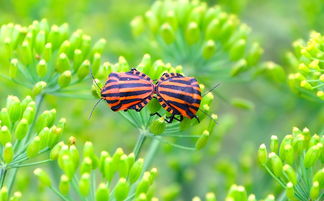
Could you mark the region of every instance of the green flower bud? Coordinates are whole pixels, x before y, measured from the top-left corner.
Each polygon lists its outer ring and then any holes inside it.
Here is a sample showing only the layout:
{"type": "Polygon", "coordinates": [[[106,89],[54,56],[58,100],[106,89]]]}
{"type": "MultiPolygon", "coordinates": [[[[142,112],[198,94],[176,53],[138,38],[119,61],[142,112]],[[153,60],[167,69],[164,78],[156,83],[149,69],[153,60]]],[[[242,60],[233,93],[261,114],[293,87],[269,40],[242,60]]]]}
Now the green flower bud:
{"type": "Polygon", "coordinates": [[[145,18],[148,23],[149,27],[153,33],[156,33],[158,29],[158,25],[159,23],[157,17],[158,16],[155,16],[153,12],[149,11],[145,13],[145,18]]]}
{"type": "Polygon", "coordinates": [[[8,110],[7,108],[2,108],[0,112],[0,116],[1,124],[6,126],[10,128],[11,127],[11,123],[9,115],[8,110]]]}
{"type": "Polygon", "coordinates": [[[304,150],[305,144],[305,139],[303,135],[301,134],[297,135],[295,138],[294,136],[293,143],[293,147],[296,153],[300,153],[304,150]]]}
{"type": "Polygon", "coordinates": [[[62,148],[63,145],[64,147],[64,142],[60,141],[62,142],[57,143],[53,148],[50,153],[50,159],[55,160],[57,159],[62,148]]]}
{"type": "Polygon", "coordinates": [[[59,161],[62,161],[59,164],[60,166],[63,170],[66,175],[71,179],[72,179],[75,173],[76,167],[77,167],[70,155],[66,154],[65,154],[61,156],[59,156],[59,161]]]}
{"type": "Polygon", "coordinates": [[[106,157],[104,164],[104,173],[105,177],[108,181],[109,182],[111,181],[114,175],[115,171],[113,168],[112,159],[111,157],[106,157]]]}
{"type": "Polygon", "coordinates": [[[53,49],[57,49],[59,45],[60,35],[59,31],[59,27],[57,25],[53,25],[52,24],[51,29],[48,36],[48,41],[53,45],[53,49]]]}
{"type": "Polygon", "coordinates": [[[284,156],[285,149],[284,149],[287,144],[292,144],[293,136],[291,135],[286,135],[282,141],[279,148],[279,156],[282,157],[284,156]]]}
{"type": "Polygon", "coordinates": [[[152,114],[160,110],[161,109],[161,105],[159,104],[158,100],[154,98],[155,99],[153,99],[149,102],[147,106],[148,106],[149,109],[152,114]]]}
{"type": "Polygon", "coordinates": [[[166,125],[163,117],[161,117],[153,121],[152,122],[149,128],[149,131],[153,134],[158,135],[163,133],[166,127],[166,125]]]}
{"type": "Polygon", "coordinates": [[[208,125],[208,130],[211,134],[213,131],[215,126],[218,119],[218,118],[217,114],[213,114],[212,113],[211,118],[208,125]]]}
{"type": "Polygon", "coordinates": [[[136,197],[135,201],[144,201],[148,200],[148,199],[145,193],[141,193],[140,195],[136,197]]]}
{"type": "Polygon", "coordinates": [[[321,153],[321,148],[322,150],[323,146],[321,143],[317,143],[319,144],[313,146],[309,148],[305,155],[304,160],[304,165],[307,169],[308,168],[312,167],[319,158],[321,153]]]}
{"type": "Polygon", "coordinates": [[[40,60],[36,67],[36,71],[38,76],[41,77],[43,77],[47,74],[48,70],[47,64],[45,60],[43,59],[41,60],[40,60]]]}
{"type": "Polygon", "coordinates": [[[279,138],[275,135],[273,135],[271,136],[270,147],[270,151],[276,153],[278,153],[279,144],[278,139],[279,138]]]}
{"type": "Polygon", "coordinates": [[[106,151],[102,151],[99,158],[99,168],[100,172],[104,175],[105,161],[107,157],[110,157],[109,153],[106,151]]]}
{"type": "Polygon", "coordinates": [[[215,39],[216,37],[219,33],[220,25],[220,21],[217,19],[213,19],[207,26],[205,33],[206,39],[215,39]]]}
{"type": "MultiPolygon", "coordinates": [[[[69,148],[70,154],[75,165],[76,166],[78,166],[80,158],[80,155],[78,150],[74,144],[71,144],[69,148]]],[[[92,161],[90,158],[91,162],[91,167],[92,165],[92,161]]]]}
{"type": "Polygon", "coordinates": [[[196,149],[199,150],[205,147],[208,141],[209,137],[210,134],[208,130],[204,130],[202,134],[198,139],[195,145],[196,149]]]}
{"type": "Polygon", "coordinates": [[[247,70],[247,61],[245,59],[241,59],[235,63],[232,69],[230,74],[231,74],[232,77],[236,76],[243,72],[247,70]]]}
{"type": "Polygon", "coordinates": [[[95,53],[93,57],[92,64],[92,71],[95,76],[97,74],[101,64],[101,54],[97,53],[95,53]]]}
{"type": "Polygon", "coordinates": [[[200,37],[200,31],[197,23],[195,22],[190,22],[188,25],[188,26],[185,31],[185,39],[187,42],[187,43],[191,45],[199,41],[200,37]]]}
{"type": "Polygon", "coordinates": [[[79,187],[80,191],[83,196],[87,196],[89,194],[91,185],[90,179],[90,175],[89,173],[86,173],[82,174],[82,175],[79,181],[79,187]]]}
{"type": "Polygon", "coordinates": [[[97,189],[95,197],[96,195],[96,201],[108,201],[109,199],[109,195],[110,195],[108,187],[107,188],[106,184],[102,183],[100,183],[98,188],[97,189]]]}
{"type": "Polygon", "coordinates": [[[19,123],[17,125],[15,131],[15,135],[18,140],[22,140],[25,137],[29,130],[29,125],[27,120],[23,118],[24,119],[21,119],[19,123]]]}
{"type": "Polygon", "coordinates": [[[267,161],[267,154],[268,156],[267,150],[265,144],[261,144],[258,151],[258,159],[260,163],[260,164],[265,165],[267,161]]]}
{"type": "Polygon", "coordinates": [[[8,143],[6,143],[4,148],[3,151],[3,161],[8,164],[9,163],[13,160],[14,153],[12,145],[9,141],[8,143]]]}
{"type": "Polygon", "coordinates": [[[93,56],[95,52],[96,53],[102,54],[104,49],[106,45],[106,40],[102,38],[101,39],[97,41],[94,45],[92,49],[92,54],[93,56]]]}
{"type": "Polygon", "coordinates": [[[38,168],[34,170],[34,174],[37,176],[40,181],[40,184],[45,187],[47,187],[51,186],[51,181],[49,176],[43,169],[39,168],[38,168]]]}
{"type": "Polygon", "coordinates": [[[83,61],[83,62],[79,68],[77,72],[77,75],[79,79],[80,80],[84,79],[90,72],[90,61],[88,60],[87,60],[83,61]]]}
{"type": "Polygon", "coordinates": [[[37,155],[40,150],[41,146],[41,143],[39,135],[38,137],[37,135],[27,147],[27,155],[30,159],[31,158],[37,155]]]}
{"type": "Polygon", "coordinates": [[[171,24],[165,23],[161,26],[160,31],[161,35],[163,40],[164,40],[165,43],[170,44],[174,42],[175,38],[175,33],[173,29],[170,25],[171,24]]]}
{"type": "Polygon", "coordinates": [[[275,196],[271,194],[269,194],[264,201],[275,201],[275,196]]]}
{"type": "Polygon", "coordinates": [[[22,199],[22,194],[19,192],[14,192],[13,196],[10,198],[10,201],[21,201],[22,199]]]}
{"type": "Polygon", "coordinates": [[[324,185],[324,168],[321,169],[315,173],[314,177],[313,178],[313,182],[318,181],[320,184],[321,189],[324,185]]]}
{"type": "Polygon", "coordinates": [[[71,54],[69,54],[70,52],[71,45],[69,41],[67,40],[65,40],[61,45],[59,48],[58,53],[59,56],[61,53],[67,53],[67,56],[71,56],[71,54]]]}
{"type": "Polygon", "coordinates": [[[0,193],[0,201],[7,201],[8,199],[8,190],[6,186],[5,186],[1,188],[0,193]]]}
{"type": "Polygon", "coordinates": [[[65,175],[63,174],[60,178],[59,186],[59,190],[63,195],[67,195],[69,193],[70,187],[70,183],[68,182],[70,182],[69,178],[65,175]]]}
{"type": "Polygon", "coordinates": [[[3,146],[9,142],[11,142],[11,134],[7,126],[2,126],[0,130],[0,142],[3,146]]]}
{"type": "Polygon", "coordinates": [[[61,73],[70,69],[71,67],[69,60],[66,54],[65,53],[61,53],[58,57],[56,61],[56,65],[55,68],[57,72],[61,73]]]}
{"type": "Polygon", "coordinates": [[[290,144],[286,144],[288,145],[285,145],[284,149],[284,153],[283,151],[284,155],[282,157],[284,162],[286,162],[286,163],[291,165],[292,163],[293,165],[294,159],[294,152],[293,148],[290,144]]]}
{"type": "Polygon", "coordinates": [[[310,138],[309,145],[309,147],[313,146],[320,142],[320,137],[316,134],[314,135],[310,138]]]}
{"type": "Polygon", "coordinates": [[[117,184],[116,183],[114,195],[116,199],[116,201],[122,201],[126,199],[128,195],[128,193],[130,189],[129,185],[126,180],[125,178],[121,178],[121,180],[120,178],[117,184]]]}
{"type": "Polygon", "coordinates": [[[38,135],[40,138],[40,149],[42,149],[48,147],[49,143],[49,139],[51,134],[50,129],[48,127],[44,127],[40,132],[38,135]]]}
{"type": "Polygon", "coordinates": [[[315,181],[315,183],[314,181],[310,190],[310,196],[311,200],[317,200],[319,198],[320,192],[320,186],[318,181],[315,181]]]}
{"type": "Polygon", "coordinates": [[[90,174],[92,169],[92,161],[90,157],[85,157],[82,162],[81,165],[80,172],[81,174],[88,173],[90,174]]]}
{"type": "Polygon", "coordinates": [[[78,30],[73,33],[72,34],[69,40],[71,45],[71,49],[76,49],[80,47],[81,45],[82,36],[83,34],[81,30],[78,30]]]}
{"type": "Polygon", "coordinates": [[[45,61],[49,62],[52,57],[52,45],[51,43],[47,43],[44,48],[43,50],[42,57],[45,61]]]}
{"type": "Polygon", "coordinates": [[[206,199],[206,201],[216,201],[216,197],[214,193],[210,192],[208,193],[207,193],[205,197],[206,199]]]}
{"type": "Polygon", "coordinates": [[[25,65],[27,66],[33,62],[33,58],[32,53],[31,46],[29,42],[25,40],[22,44],[21,46],[20,53],[21,57],[19,58],[21,58],[21,62],[25,65]]]}
{"type": "Polygon", "coordinates": [[[254,194],[250,194],[248,197],[248,201],[257,201],[255,195],[254,194]]]}
{"type": "Polygon", "coordinates": [[[129,169],[132,167],[135,162],[135,157],[134,153],[130,153],[127,157],[128,165],[129,165],[129,169]]]}
{"type": "Polygon", "coordinates": [[[12,124],[13,123],[14,123],[21,118],[22,114],[22,109],[20,101],[16,96],[8,96],[7,101],[7,105],[9,116],[12,124]]]}
{"type": "Polygon", "coordinates": [[[144,20],[142,16],[136,16],[131,22],[131,27],[132,33],[134,37],[138,37],[144,30],[144,20]]]}
{"type": "Polygon", "coordinates": [[[235,61],[243,57],[245,52],[245,50],[247,43],[246,45],[246,40],[242,39],[241,39],[237,41],[231,48],[229,52],[230,58],[231,60],[235,61]]]}
{"type": "Polygon", "coordinates": [[[46,35],[45,31],[41,30],[42,31],[39,31],[36,37],[35,44],[36,51],[39,53],[42,53],[45,45],[46,39],[46,35]]]}
{"type": "Polygon", "coordinates": [[[201,199],[197,196],[195,197],[193,197],[192,201],[201,201],[201,199]]]}
{"type": "Polygon", "coordinates": [[[231,100],[231,104],[236,107],[239,108],[248,110],[252,110],[254,109],[254,105],[253,102],[250,101],[245,99],[239,98],[234,98],[231,100]]]}
{"type": "Polygon", "coordinates": [[[14,58],[12,60],[11,58],[9,69],[9,76],[12,78],[16,78],[17,73],[18,69],[19,62],[18,59],[14,58]]]}
{"type": "Polygon", "coordinates": [[[227,197],[232,198],[234,199],[232,200],[243,201],[247,201],[247,194],[245,188],[242,186],[232,185],[228,193],[227,197]]]}
{"type": "Polygon", "coordinates": [[[84,56],[81,50],[80,49],[76,49],[75,51],[74,49],[73,60],[73,68],[76,72],[77,71],[82,63],[84,56]]]}
{"type": "Polygon", "coordinates": [[[118,170],[118,167],[121,156],[124,155],[123,149],[121,148],[117,148],[112,158],[112,167],[113,171],[114,171],[118,170]]]}
{"type": "Polygon", "coordinates": [[[294,186],[292,182],[288,182],[286,186],[286,195],[289,200],[296,200],[295,196],[294,195],[295,191],[294,190],[294,186]]]}
{"type": "Polygon", "coordinates": [[[84,157],[90,157],[92,161],[92,165],[93,169],[97,167],[99,161],[97,160],[99,160],[97,156],[96,156],[94,152],[94,148],[92,143],[88,141],[88,143],[87,141],[84,145],[83,152],[84,157]]]}
{"type": "Polygon", "coordinates": [[[216,46],[214,41],[212,40],[208,40],[204,45],[202,50],[202,54],[203,58],[208,59],[212,58],[214,55],[216,50],[216,46]]]}
{"type": "Polygon", "coordinates": [[[269,159],[271,163],[272,170],[277,177],[281,176],[282,172],[282,167],[283,167],[281,159],[273,152],[272,151],[269,155],[269,159]]]}
{"type": "Polygon", "coordinates": [[[62,128],[59,128],[55,126],[53,126],[50,128],[50,132],[48,142],[48,147],[50,147],[50,148],[54,146],[58,141],[59,140],[61,135],[62,135],[62,128]]]}
{"type": "Polygon", "coordinates": [[[45,88],[46,88],[47,84],[47,83],[43,81],[40,81],[36,83],[33,88],[31,93],[34,97],[42,93],[45,88]]]}
{"type": "Polygon", "coordinates": [[[140,158],[140,159],[137,160],[133,165],[130,170],[129,177],[129,182],[132,184],[136,182],[139,178],[143,170],[144,162],[144,160],[140,158]]]}
{"type": "Polygon", "coordinates": [[[59,76],[58,81],[58,83],[61,88],[67,87],[70,84],[72,75],[71,71],[68,70],[64,72],[59,76]]]}
{"type": "Polygon", "coordinates": [[[283,171],[285,175],[292,184],[297,185],[297,176],[294,170],[290,165],[286,164],[283,167],[283,171]]]}
{"type": "Polygon", "coordinates": [[[142,179],[143,180],[140,180],[137,186],[135,194],[138,195],[139,195],[144,192],[147,192],[151,184],[150,185],[150,181],[149,177],[144,175],[142,179]]]}
{"type": "Polygon", "coordinates": [[[128,175],[129,166],[128,162],[127,155],[125,155],[125,154],[121,156],[120,159],[118,167],[118,169],[120,177],[122,177],[126,178],[128,175]]]}
{"type": "Polygon", "coordinates": [[[90,36],[88,35],[83,35],[81,41],[81,47],[82,53],[83,51],[86,56],[88,54],[91,47],[91,40],[92,40],[90,36]]]}
{"type": "Polygon", "coordinates": [[[263,50],[258,43],[254,42],[251,47],[247,54],[246,61],[247,59],[247,63],[249,66],[253,66],[256,65],[258,61],[259,61],[262,54],[263,54],[263,50]]]}

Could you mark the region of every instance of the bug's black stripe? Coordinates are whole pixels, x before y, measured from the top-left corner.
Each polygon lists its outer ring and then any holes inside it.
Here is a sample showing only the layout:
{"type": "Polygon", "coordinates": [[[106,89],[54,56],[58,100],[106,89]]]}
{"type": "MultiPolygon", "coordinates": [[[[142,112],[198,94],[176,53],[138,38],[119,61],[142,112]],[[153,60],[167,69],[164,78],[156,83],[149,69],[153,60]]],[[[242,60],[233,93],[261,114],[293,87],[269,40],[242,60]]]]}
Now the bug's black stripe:
{"type": "Polygon", "coordinates": [[[111,73],[110,72],[109,77],[115,77],[119,78],[119,75],[116,73],[111,73]]]}
{"type": "MultiPolygon", "coordinates": [[[[169,104],[173,104],[171,105],[172,108],[172,105],[174,105],[179,108],[183,110],[183,111],[187,113],[188,116],[193,117],[194,115],[189,109],[188,105],[183,104],[173,101],[169,101],[168,100],[169,104]]],[[[176,109],[174,108],[174,110],[178,110],[176,109]]],[[[179,113],[181,112],[179,111],[178,111],[179,113]]]]}
{"type": "Polygon", "coordinates": [[[123,92],[116,93],[104,94],[101,95],[104,97],[124,97],[131,96],[142,95],[149,92],[152,92],[152,90],[141,90],[137,91],[123,92]]]}
{"type": "Polygon", "coordinates": [[[191,86],[189,87],[185,87],[176,85],[166,84],[168,85],[165,84],[157,86],[160,88],[165,88],[177,90],[185,92],[190,93],[200,94],[200,92],[192,87],[191,86]]]}
{"type": "MultiPolygon", "coordinates": [[[[193,97],[181,94],[173,93],[174,92],[162,91],[160,89],[159,93],[162,94],[164,94],[170,96],[174,98],[180,99],[189,103],[189,104],[192,103],[197,103],[199,104],[201,100],[192,98],[193,97]]],[[[167,102],[169,102],[168,100],[167,102]]]]}
{"type": "Polygon", "coordinates": [[[118,80],[112,79],[108,79],[106,83],[104,84],[106,85],[110,83],[117,82],[118,82],[118,80]]]}
{"type": "Polygon", "coordinates": [[[169,80],[170,82],[174,82],[188,85],[191,85],[192,82],[197,81],[193,78],[191,79],[187,81],[188,80],[176,79],[170,78],[169,80]]]}
{"type": "Polygon", "coordinates": [[[130,83],[118,84],[119,83],[112,85],[105,88],[105,90],[108,90],[116,88],[127,88],[142,87],[148,87],[152,86],[151,84],[137,83],[130,83]]]}
{"type": "Polygon", "coordinates": [[[118,102],[120,100],[115,99],[117,100],[107,100],[106,98],[106,102],[109,104],[112,104],[118,102]]]}

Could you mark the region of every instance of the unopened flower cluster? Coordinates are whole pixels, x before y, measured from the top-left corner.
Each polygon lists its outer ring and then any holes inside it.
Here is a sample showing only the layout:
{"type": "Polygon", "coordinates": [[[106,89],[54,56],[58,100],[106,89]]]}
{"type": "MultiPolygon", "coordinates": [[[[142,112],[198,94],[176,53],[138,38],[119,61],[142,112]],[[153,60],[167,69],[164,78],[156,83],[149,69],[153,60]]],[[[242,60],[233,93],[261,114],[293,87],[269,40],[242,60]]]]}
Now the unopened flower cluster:
{"type": "Polygon", "coordinates": [[[300,39],[294,42],[293,45],[294,51],[287,54],[287,59],[289,63],[291,72],[288,78],[289,84],[292,90],[296,93],[303,97],[310,99],[324,101],[324,40],[324,36],[317,32],[314,31],[310,33],[310,39],[306,42],[300,39]]]}
{"type": "MultiPolygon", "coordinates": [[[[50,158],[57,160],[59,166],[63,173],[60,178],[58,186],[58,190],[53,190],[57,195],[64,199],[72,198],[72,193],[73,191],[77,192],[80,200],[87,198],[91,200],[104,201],[113,200],[120,201],[132,198],[135,200],[154,200],[152,193],[151,186],[157,173],[155,168],[149,171],[143,172],[144,164],[144,159],[136,159],[133,153],[126,155],[121,148],[118,148],[114,154],[112,155],[105,151],[101,152],[100,156],[95,154],[94,147],[91,142],[86,142],[83,147],[82,156],[79,152],[75,145],[75,140],[72,136],[68,145],[63,142],[58,143],[51,152],[50,158]],[[97,182],[96,172],[101,174],[100,181],[97,182]]],[[[37,168],[33,173],[38,176],[41,186],[56,189],[49,175],[43,169],[37,168]]]]}
{"type": "Polygon", "coordinates": [[[296,127],[292,128],[292,134],[286,135],[280,142],[277,136],[272,136],[270,142],[269,149],[267,149],[265,144],[262,144],[259,149],[258,154],[259,161],[268,172],[286,191],[286,197],[290,200],[321,200],[323,187],[324,187],[324,170],[323,166],[324,160],[324,137],[316,134],[312,135],[308,128],[301,130],[296,127]]]}
{"type": "Polygon", "coordinates": [[[49,93],[57,95],[64,92],[67,87],[77,86],[90,74],[90,67],[95,75],[101,66],[101,55],[106,42],[102,39],[93,44],[91,37],[80,30],[71,33],[67,24],[57,25],[50,26],[45,19],[41,21],[35,21],[27,27],[22,26],[18,24],[8,24],[0,26],[0,42],[1,66],[6,68],[9,75],[5,77],[19,84],[28,88],[32,89],[31,95],[35,96],[41,93],[49,93]]]}
{"type": "Polygon", "coordinates": [[[225,13],[220,6],[208,7],[207,3],[196,0],[177,0],[175,1],[166,0],[162,1],[156,1],[144,16],[137,16],[131,23],[133,34],[148,51],[156,54],[158,57],[174,64],[181,64],[194,70],[201,73],[217,72],[216,76],[221,77],[235,76],[247,70],[251,67],[258,63],[259,59],[263,52],[258,43],[251,41],[249,37],[250,29],[247,25],[240,22],[236,15],[225,13]],[[202,67],[205,70],[201,71],[202,67]]]}

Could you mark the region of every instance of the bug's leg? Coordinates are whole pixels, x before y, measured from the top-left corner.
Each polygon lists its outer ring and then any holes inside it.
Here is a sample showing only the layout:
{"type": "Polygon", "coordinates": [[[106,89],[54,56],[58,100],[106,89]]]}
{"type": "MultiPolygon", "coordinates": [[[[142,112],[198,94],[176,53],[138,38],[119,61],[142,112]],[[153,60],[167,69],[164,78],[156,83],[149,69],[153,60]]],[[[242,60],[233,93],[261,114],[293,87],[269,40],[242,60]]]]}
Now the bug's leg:
{"type": "Polygon", "coordinates": [[[161,115],[157,112],[153,113],[149,115],[152,116],[156,115],[160,117],[162,117],[162,115],[161,115]]]}
{"type": "Polygon", "coordinates": [[[169,118],[168,116],[168,120],[166,117],[165,121],[168,123],[172,123],[175,118],[175,114],[172,114],[169,118]]]}
{"type": "Polygon", "coordinates": [[[198,116],[195,115],[194,117],[198,122],[199,124],[200,122],[200,121],[198,117],[198,116]]]}

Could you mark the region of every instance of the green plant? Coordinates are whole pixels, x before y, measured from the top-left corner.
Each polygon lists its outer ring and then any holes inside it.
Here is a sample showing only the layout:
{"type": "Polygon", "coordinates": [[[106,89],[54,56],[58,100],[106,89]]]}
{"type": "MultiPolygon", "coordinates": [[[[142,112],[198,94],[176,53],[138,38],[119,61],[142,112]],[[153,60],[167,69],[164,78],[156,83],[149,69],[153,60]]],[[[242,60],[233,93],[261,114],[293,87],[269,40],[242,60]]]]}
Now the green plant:
{"type": "Polygon", "coordinates": [[[100,156],[95,154],[94,147],[91,142],[86,142],[83,147],[82,156],[75,145],[75,138],[71,137],[68,144],[61,142],[57,144],[51,152],[51,158],[57,162],[62,172],[57,188],[53,183],[53,179],[42,169],[38,168],[34,170],[34,174],[39,178],[40,186],[48,188],[63,200],[88,200],[105,201],[112,200],[116,201],[131,200],[154,200],[153,196],[152,185],[157,173],[156,167],[149,171],[144,171],[144,159],[135,159],[134,152],[126,155],[121,148],[116,149],[115,153],[112,155],[105,151],[101,152],[100,156]],[[100,179],[98,179],[100,173],[100,179]]]}
{"type": "Polygon", "coordinates": [[[258,152],[258,156],[260,163],[266,170],[286,191],[286,198],[289,200],[299,200],[303,201],[310,200],[322,200],[324,197],[323,186],[324,188],[324,175],[323,162],[324,150],[323,145],[324,139],[323,135],[312,134],[308,128],[301,130],[296,127],[292,128],[292,134],[286,135],[280,143],[277,136],[271,136],[269,155],[265,144],[261,145],[258,152]]]}
{"type": "Polygon", "coordinates": [[[39,165],[51,161],[48,157],[40,160],[39,156],[47,153],[54,147],[61,137],[65,124],[66,119],[60,119],[56,124],[56,110],[54,109],[40,112],[39,104],[33,101],[31,97],[29,96],[21,100],[14,96],[8,96],[6,106],[1,109],[0,114],[0,151],[1,155],[0,176],[0,186],[2,189],[5,185],[6,192],[10,195],[15,179],[16,174],[19,168],[23,167],[39,165]],[[32,161],[37,158],[39,160],[32,161]]]}
{"type": "Polygon", "coordinates": [[[207,76],[212,73],[215,75],[212,79],[222,80],[239,74],[248,70],[257,64],[263,51],[257,42],[255,42],[249,37],[250,29],[246,24],[241,23],[237,16],[224,12],[220,6],[208,7],[206,3],[198,0],[188,1],[172,1],[166,0],[155,2],[145,15],[136,17],[131,23],[133,35],[139,39],[141,45],[148,49],[147,51],[154,53],[157,57],[176,65],[183,65],[186,71],[191,73],[195,72],[202,76],[207,76]]]}
{"type": "Polygon", "coordinates": [[[0,29],[0,42],[1,66],[6,67],[9,76],[1,75],[6,78],[24,87],[31,89],[31,95],[34,96],[41,94],[50,94],[64,96],[82,97],[84,90],[81,84],[85,80],[89,78],[90,69],[92,69],[93,75],[97,73],[101,67],[101,57],[106,41],[102,38],[93,45],[91,37],[80,30],[71,33],[68,24],[63,24],[59,26],[55,25],[50,26],[46,19],[39,21],[35,21],[30,25],[26,27],[16,24],[12,24],[2,25],[0,29]]]}
{"type": "Polygon", "coordinates": [[[298,40],[293,43],[294,51],[287,53],[287,59],[289,63],[291,73],[289,74],[288,78],[289,84],[292,90],[299,95],[306,98],[319,101],[324,101],[324,76],[323,72],[324,68],[324,50],[323,46],[324,38],[320,33],[313,31],[310,35],[310,39],[306,42],[303,40],[298,40]]]}

